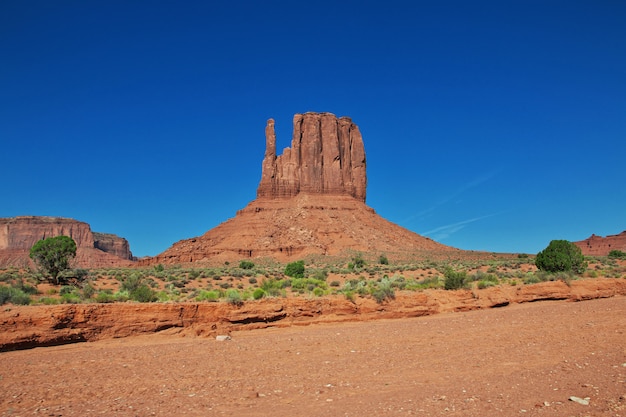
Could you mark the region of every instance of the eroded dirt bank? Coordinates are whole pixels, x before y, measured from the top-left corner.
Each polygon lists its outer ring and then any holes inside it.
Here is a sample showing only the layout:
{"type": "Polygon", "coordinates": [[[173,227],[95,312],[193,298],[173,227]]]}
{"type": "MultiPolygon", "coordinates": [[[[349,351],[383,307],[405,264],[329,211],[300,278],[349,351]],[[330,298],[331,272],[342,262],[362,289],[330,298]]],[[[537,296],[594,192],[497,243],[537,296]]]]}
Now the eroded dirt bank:
{"type": "Polygon", "coordinates": [[[571,300],[576,301],[626,295],[626,279],[587,279],[566,283],[559,281],[523,286],[500,286],[479,290],[455,291],[429,290],[421,292],[398,292],[394,300],[379,305],[373,299],[357,298],[353,302],[339,296],[326,298],[274,298],[246,302],[241,306],[219,303],[140,304],[136,303],[61,305],[53,306],[5,306],[0,313],[0,351],[4,351],[123,337],[166,331],[170,334],[201,336],[212,336],[240,330],[301,325],[323,322],[343,322],[426,316],[444,312],[475,310],[543,300],[571,300]]]}
{"type": "Polygon", "coordinates": [[[156,334],[2,353],[0,372],[0,416],[88,416],[105,415],[128,416],[291,416],[455,416],[622,417],[626,415],[626,296],[580,302],[556,301],[519,304],[498,308],[405,319],[336,323],[232,332],[232,340],[219,342],[212,338],[156,334]],[[586,406],[569,400],[573,395],[588,402],[586,406]]]}

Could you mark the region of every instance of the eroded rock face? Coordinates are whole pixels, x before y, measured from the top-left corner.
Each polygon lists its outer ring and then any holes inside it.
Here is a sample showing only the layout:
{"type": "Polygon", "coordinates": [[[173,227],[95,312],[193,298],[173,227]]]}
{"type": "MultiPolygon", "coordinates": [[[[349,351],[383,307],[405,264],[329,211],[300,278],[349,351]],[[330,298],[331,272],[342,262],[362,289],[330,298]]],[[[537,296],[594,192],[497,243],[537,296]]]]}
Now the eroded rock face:
{"type": "Polygon", "coordinates": [[[124,265],[119,261],[129,261],[133,259],[127,240],[111,234],[93,233],[88,223],[71,219],[55,217],[33,216],[19,216],[12,218],[0,218],[0,267],[15,266],[22,267],[30,265],[29,253],[30,249],[37,241],[51,237],[64,235],[70,237],[76,242],[77,248],[76,265],[82,267],[119,266],[124,265]]]}
{"type": "Polygon", "coordinates": [[[257,192],[257,197],[280,198],[290,198],[301,193],[314,194],[347,195],[364,202],[366,197],[366,161],[363,141],[358,127],[347,117],[338,118],[330,113],[306,113],[295,115],[293,121],[293,131],[291,147],[285,148],[280,156],[276,156],[276,138],[273,119],[268,120],[266,128],[266,150],[262,166],[262,176],[257,192]]]}
{"type": "Polygon", "coordinates": [[[94,240],[94,247],[103,251],[114,255],[122,259],[130,260],[134,259],[128,242],[126,239],[113,234],[93,232],[94,240]]]}
{"type": "Polygon", "coordinates": [[[604,237],[593,234],[587,239],[573,243],[579,247],[584,255],[591,256],[607,256],[611,250],[615,250],[626,251],[626,230],[621,233],[616,235],[609,235],[604,237]]]}

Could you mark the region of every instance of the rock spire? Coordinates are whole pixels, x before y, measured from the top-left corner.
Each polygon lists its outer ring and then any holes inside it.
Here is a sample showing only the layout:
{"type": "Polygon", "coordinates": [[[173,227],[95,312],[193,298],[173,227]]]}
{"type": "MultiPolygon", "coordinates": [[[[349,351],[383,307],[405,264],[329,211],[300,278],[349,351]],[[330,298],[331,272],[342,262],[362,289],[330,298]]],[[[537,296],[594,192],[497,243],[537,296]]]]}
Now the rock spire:
{"type": "Polygon", "coordinates": [[[257,192],[257,197],[280,198],[290,198],[302,193],[310,194],[347,195],[364,202],[366,197],[366,159],[362,137],[358,128],[349,117],[337,117],[330,113],[307,113],[295,115],[293,121],[293,133],[291,147],[285,148],[280,156],[276,156],[276,137],[273,119],[269,119],[265,130],[266,138],[266,150],[262,166],[262,176],[257,192]]]}

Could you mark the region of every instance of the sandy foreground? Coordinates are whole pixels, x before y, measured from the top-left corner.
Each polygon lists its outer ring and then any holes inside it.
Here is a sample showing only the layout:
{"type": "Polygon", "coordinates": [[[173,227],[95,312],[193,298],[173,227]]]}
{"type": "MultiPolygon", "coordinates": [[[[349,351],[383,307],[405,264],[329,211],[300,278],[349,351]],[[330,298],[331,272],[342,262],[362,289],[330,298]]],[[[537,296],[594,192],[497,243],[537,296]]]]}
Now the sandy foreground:
{"type": "Polygon", "coordinates": [[[232,340],[220,342],[213,338],[158,334],[0,353],[0,411],[2,416],[81,416],[104,415],[140,416],[211,415],[264,416],[350,416],[397,415],[448,416],[626,416],[626,296],[584,301],[545,301],[492,309],[414,318],[311,325],[232,332],[232,340]],[[588,398],[588,406],[571,401],[570,397],[588,398]]]}

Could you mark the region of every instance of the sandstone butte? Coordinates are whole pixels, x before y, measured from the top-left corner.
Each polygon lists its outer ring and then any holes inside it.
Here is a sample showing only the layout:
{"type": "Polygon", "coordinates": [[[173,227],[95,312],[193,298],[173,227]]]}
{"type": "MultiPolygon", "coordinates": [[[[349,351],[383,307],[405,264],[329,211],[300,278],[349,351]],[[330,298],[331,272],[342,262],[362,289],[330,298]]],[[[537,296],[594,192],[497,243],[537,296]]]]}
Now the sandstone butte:
{"type": "Polygon", "coordinates": [[[281,155],[276,155],[276,137],[273,119],[268,120],[265,131],[266,149],[262,165],[262,173],[256,198],[232,218],[205,233],[201,236],[180,241],[156,257],[141,260],[140,264],[177,264],[197,262],[215,262],[234,261],[244,258],[270,258],[280,261],[287,261],[313,255],[345,256],[351,251],[401,257],[427,253],[436,256],[464,252],[438,243],[386,220],[365,204],[367,180],[365,148],[359,128],[347,117],[338,117],[329,113],[307,113],[294,115],[291,146],[284,149],[281,155]]]}
{"type": "Polygon", "coordinates": [[[574,242],[582,251],[583,255],[592,256],[607,256],[611,250],[618,250],[626,252],[626,230],[621,233],[616,235],[610,235],[603,237],[593,234],[588,238],[582,241],[574,242]]]}
{"type": "Polygon", "coordinates": [[[134,264],[128,241],[115,235],[102,233],[92,232],[89,224],[71,219],[55,217],[31,216],[20,216],[12,218],[0,218],[0,267],[14,266],[21,267],[33,266],[29,256],[30,248],[38,241],[45,238],[63,235],[71,237],[77,243],[77,253],[74,264],[78,267],[91,268],[121,266],[130,266],[134,264]]]}

